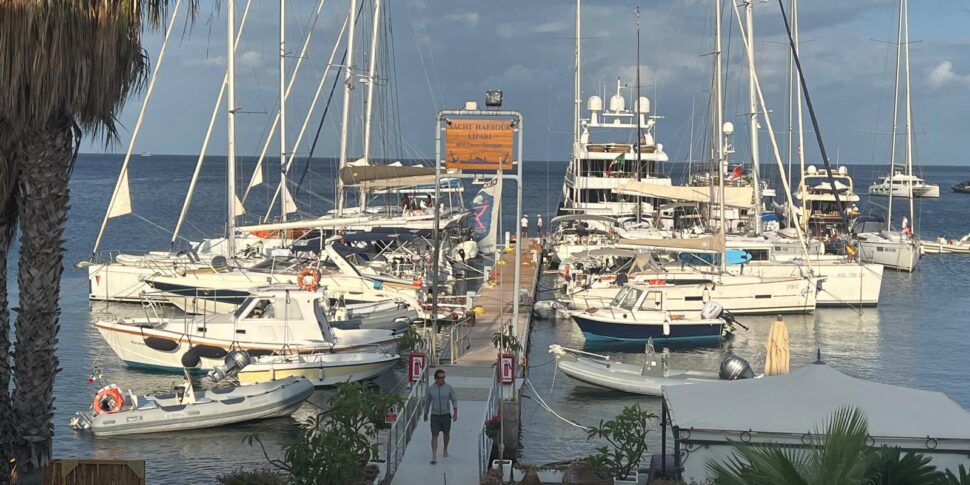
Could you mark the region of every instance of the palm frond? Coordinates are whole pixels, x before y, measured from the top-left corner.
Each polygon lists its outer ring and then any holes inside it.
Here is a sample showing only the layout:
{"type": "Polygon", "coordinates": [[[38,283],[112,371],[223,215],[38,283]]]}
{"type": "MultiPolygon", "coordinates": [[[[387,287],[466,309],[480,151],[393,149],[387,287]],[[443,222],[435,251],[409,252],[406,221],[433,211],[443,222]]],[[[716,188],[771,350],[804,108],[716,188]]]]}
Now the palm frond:
{"type": "MultiPolygon", "coordinates": [[[[57,1],[3,0],[0,4],[0,79],[0,132],[14,139],[22,136],[28,130],[46,127],[64,117],[71,119],[85,131],[104,135],[107,141],[116,137],[116,118],[129,95],[139,90],[144,85],[150,62],[142,47],[143,28],[158,28],[166,13],[169,0],[67,0],[57,1]]],[[[189,0],[191,12],[195,12],[198,0],[189,0]]]]}
{"type": "Polygon", "coordinates": [[[881,447],[870,452],[868,461],[866,474],[869,479],[868,485],[894,485],[929,484],[940,480],[944,475],[933,466],[929,457],[910,451],[901,456],[901,450],[897,447],[881,447]]]}
{"type": "Polygon", "coordinates": [[[845,407],[837,410],[828,421],[823,430],[816,429],[816,446],[810,448],[807,457],[815,475],[809,478],[811,483],[824,484],[837,483],[847,485],[864,483],[866,458],[868,447],[868,423],[864,415],[858,408],[845,407]]]}

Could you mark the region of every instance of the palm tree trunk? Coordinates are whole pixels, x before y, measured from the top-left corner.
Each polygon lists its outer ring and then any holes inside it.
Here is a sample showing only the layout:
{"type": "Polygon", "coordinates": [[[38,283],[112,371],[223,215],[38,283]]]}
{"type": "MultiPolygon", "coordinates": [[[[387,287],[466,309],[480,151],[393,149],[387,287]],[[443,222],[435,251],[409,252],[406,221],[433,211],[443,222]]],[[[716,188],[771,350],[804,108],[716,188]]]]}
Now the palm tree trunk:
{"type": "Polygon", "coordinates": [[[16,210],[11,191],[3,189],[11,186],[15,179],[12,153],[4,148],[0,148],[0,207],[0,483],[7,483],[6,478],[10,476],[10,459],[13,455],[13,445],[15,433],[12,425],[14,421],[10,393],[9,393],[12,369],[10,365],[10,326],[7,287],[7,257],[16,221],[16,210]]]}
{"type": "Polygon", "coordinates": [[[69,178],[76,154],[75,142],[79,136],[70,118],[62,117],[22,138],[17,158],[19,171],[15,196],[20,229],[19,288],[19,306],[15,332],[14,368],[16,385],[13,392],[14,426],[17,436],[15,455],[20,476],[37,474],[51,461],[53,429],[54,379],[60,369],[56,351],[59,316],[60,281],[63,269],[63,236],[69,205],[69,178]]]}

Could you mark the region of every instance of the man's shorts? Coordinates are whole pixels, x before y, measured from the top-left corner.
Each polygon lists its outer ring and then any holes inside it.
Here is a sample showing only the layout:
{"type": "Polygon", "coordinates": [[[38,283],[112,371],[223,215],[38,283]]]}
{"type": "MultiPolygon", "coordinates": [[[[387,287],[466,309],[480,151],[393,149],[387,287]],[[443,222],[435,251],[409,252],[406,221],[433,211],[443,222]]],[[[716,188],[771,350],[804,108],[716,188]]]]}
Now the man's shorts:
{"type": "Polygon", "coordinates": [[[432,436],[437,436],[438,433],[443,433],[447,434],[450,433],[451,425],[452,423],[451,414],[444,414],[442,415],[431,415],[430,420],[431,432],[432,436]]]}

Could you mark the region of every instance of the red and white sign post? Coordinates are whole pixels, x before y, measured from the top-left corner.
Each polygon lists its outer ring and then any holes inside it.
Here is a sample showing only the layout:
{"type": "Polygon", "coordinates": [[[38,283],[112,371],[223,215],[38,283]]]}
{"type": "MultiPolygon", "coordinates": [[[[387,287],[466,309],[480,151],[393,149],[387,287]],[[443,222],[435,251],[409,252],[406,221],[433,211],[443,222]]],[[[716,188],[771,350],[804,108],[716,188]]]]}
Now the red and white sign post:
{"type": "Polygon", "coordinates": [[[411,351],[408,356],[408,379],[411,384],[417,382],[427,365],[427,355],[423,352],[411,351]]]}
{"type": "Polygon", "coordinates": [[[499,378],[501,384],[510,384],[514,383],[515,377],[515,355],[511,353],[501,353],[499,359],[499,378]]]}

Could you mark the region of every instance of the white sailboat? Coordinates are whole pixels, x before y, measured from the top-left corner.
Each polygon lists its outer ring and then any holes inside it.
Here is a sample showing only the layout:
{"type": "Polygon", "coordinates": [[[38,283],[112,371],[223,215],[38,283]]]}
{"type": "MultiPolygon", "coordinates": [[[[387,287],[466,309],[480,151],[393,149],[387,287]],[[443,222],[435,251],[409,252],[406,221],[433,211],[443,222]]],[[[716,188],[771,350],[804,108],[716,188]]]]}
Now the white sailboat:
{"type": "MultiPolygon", "coordinates": [[[[884,178],[882,185],[871,186],[869,193],[873,195],[888,195],[885,224],[880,227],[879,221],[870,219],[858,221],[853,231],[856,235],[859,259],[863,261],[882,264],[893,269],[909,272],[916,270],[921,252],[918,239],[914,238],[911,224],[915,226],[914,194],[913,189],[915,180],[912,174],[913,144],[910,75],[908,5],[908,0],[900,0],[899,9],[896,54],[896,67],[894,85],[894,97],[891,145],[890,175],[884,178]],[[909,200],[909,219],[904,218],[900,232],[892,229],[893,201],[897,195],[895,174],[896,170],[897,130],[900,90],[900,75],[904,75],[905,93],[905,145],[905,180],[903,197],[909,200]],[[873,188],[878,188],[883,186],[887,187],[883,194],[873,193],[873,188]]],[[[938,186],[935,191],[938,197],[938,186]]]]}

